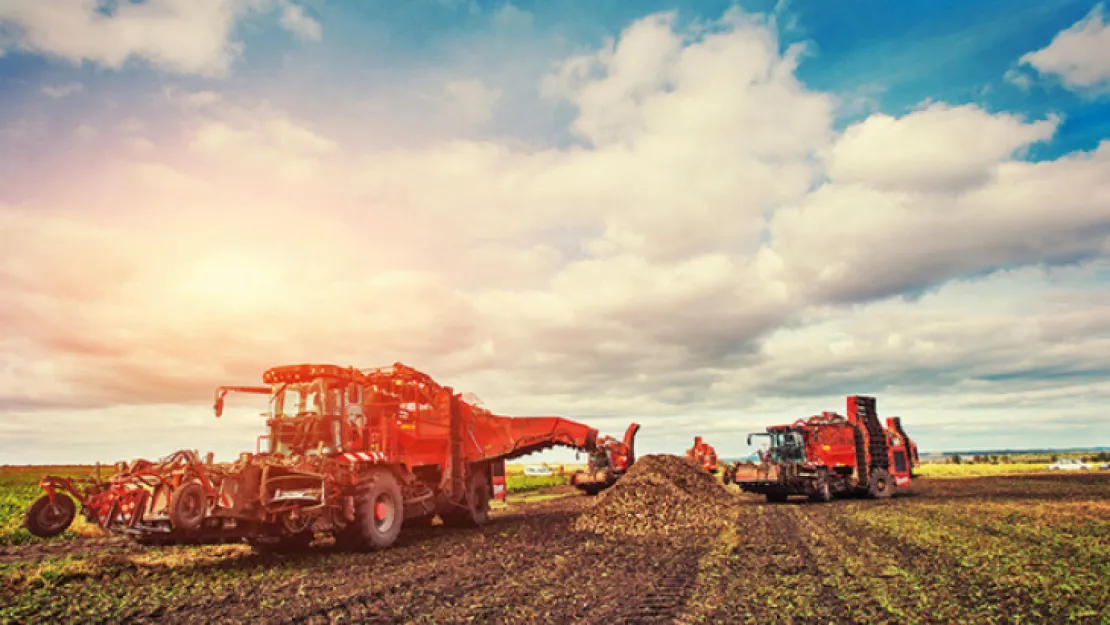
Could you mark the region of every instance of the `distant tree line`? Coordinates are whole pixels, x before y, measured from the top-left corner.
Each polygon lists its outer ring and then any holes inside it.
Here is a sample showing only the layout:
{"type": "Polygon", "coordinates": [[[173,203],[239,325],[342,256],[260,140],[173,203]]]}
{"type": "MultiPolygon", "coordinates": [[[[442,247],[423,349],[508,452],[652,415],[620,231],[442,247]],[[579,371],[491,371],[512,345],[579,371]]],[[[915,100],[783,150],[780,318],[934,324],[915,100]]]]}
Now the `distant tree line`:
{"type": "MultiPolygon", "coordinates": [[[[949,464],[1010,464],[1016,462],[1038,462],[1044,456],[1032,457],[1019,457],[1014,459],[1009,455],[998,455],[978,454],[966,457],[953,453],[944,463],[949,464]]],[[[1087,463],[1096,462],[1110,462],[1110,452],[1103,451],[1094,454],[1083,455],[1079,457],[1080,461],[1087,463]]],[[[1059,458],[1057,454],[1050,454],[1048,462],[1053,463],[1057,462],[1059,458]]]]}

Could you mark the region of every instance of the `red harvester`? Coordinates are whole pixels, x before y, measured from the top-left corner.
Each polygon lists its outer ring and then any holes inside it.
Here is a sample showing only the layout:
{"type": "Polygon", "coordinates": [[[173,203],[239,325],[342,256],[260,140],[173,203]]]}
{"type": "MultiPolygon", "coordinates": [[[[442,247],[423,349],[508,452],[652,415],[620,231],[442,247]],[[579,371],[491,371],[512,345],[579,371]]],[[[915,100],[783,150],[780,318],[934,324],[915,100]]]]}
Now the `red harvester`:
{"type": "Polygon", "coordinates": [[[587,469],[573,474],[570,481],[572,485],[588,495],[595,495],[614,484],[631,466],[635,462],[634,447],[634,438],[640,427],[640,424],[633,423],[627,428],[623,440],[618,440],[605,436],[598,440],[594,449],[590,451],[587,469]]]}
{"type": "Polygon", "coordinates": [[[737,483],[744,491],[764,494],[769,502],[784,502],[790,495],[808,495],[813,501],[828,501],[837,493],[856,493],[878,498],[890,497],[896,487],[908,486],[913,476],[913,468],[919,466],[917,447],[904,431],[899,417],[888,417],[885,429],[877,417],[875,398],[851,395],[847,400],[847,417],[829,412],[796,421],[789,425],[769,426],[766,433],[748,434],[749,446],[753,436],[769,436],[770,443],[755,478],[740,478],[741,467],[739,463],[726,470],[725,481],[737,483]]]}
{"type": "Polygon", "coordinates": [[[694,461],[708,472],[715,475],[719,469],[718,458],[714,447],[704,442],[701,436],[695,436],[694,443],[691,449],[686,450],[686,457],[694,461]]]}
{"type": "Polygon", "coordinates": [[[40,483],[46,492],[27,511],[26,526],[36,536],[49,537],[63,532],[75,517],[77,500],[85,517],[110,532],[129,534],[142,543],[246,541],[262,552],[306,546],[318,531],[333,534],[340,545],[356,548],[385,548],[394,543],[402,526],[429,524],[437,514],[447,525],[479,525],[487,521],[490,499],[505,499],[505,461],[558,445],[591,451],[598,448],[598,430],[560,417],[504,417],[469,403],[425,374],[399,363],[389,367],[370,369],[308,364],[272,367],[263,374],[264,386],[218,387],[214,409],[218,418],[229,391],[269,395],[268,432],[258,438],[255,453],[243,453],[235,463],[214,464],[210,453],[203,462],[194,451],[182,450],[156,462],[141,460],[117,465],[118,473],[107,480],[95,478],[82,482],[47,475],[40,483]]]}

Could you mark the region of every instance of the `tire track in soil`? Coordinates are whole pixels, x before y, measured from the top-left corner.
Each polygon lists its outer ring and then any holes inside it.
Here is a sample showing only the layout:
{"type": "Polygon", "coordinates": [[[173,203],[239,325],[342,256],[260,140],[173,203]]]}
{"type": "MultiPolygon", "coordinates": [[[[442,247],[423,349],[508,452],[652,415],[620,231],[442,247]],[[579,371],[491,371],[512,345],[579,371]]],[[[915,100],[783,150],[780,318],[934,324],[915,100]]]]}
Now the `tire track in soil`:
{"type": "Polygon", "coordinates": [[[792,593],[825,622],[851,622],[849,606],[834,592],[822,583],[828,572],[821,569],[804,538],[798,515],[805,513],[809,507],[804,505],[744,502],[733,512],[735,519],[732,532],[722,534],[717,540],[732,543],[717,550],[705,564],[713,569],[705,582],[706,586],[698,589],[699,604],[681,617],[684,622],[708,622],[753,623],[778,622],[785,617],[793,618],[788,608],[783,608],[782,601],[792,593]]]}
{"type": "MultiPolygon", "coordinates": [[[[699,563],[706,541],[694,536],[682,541],[666,541],[622,540],[598,536],[589,532],[579,532],[564,539],[558,549],[552,551],[549,562],[541,562],[522,572],[510,592],[500,595],[499,599],[511,605],[511,609],[501,609],[502,617],[517,622],[524,620],[569,620],[586,623],[636,623],[673,622],[692,596],[697,578],[699,563]]],[[[482,601],[483,597],[471,597],[476,601],[482,601]]]]}
{"type": "Polygon", "coordinates": [[[418,553],[402,553],[395,548],[378,553],[396,562],[378,562],[369,577],[336,601],[334,593],[321,604],[317,603],[295,612],[284,621],[291,623],[339,622],[354,620],[366,622],[381,618],[385,621],[459,618],[457,605],[465,605],[464,616],[483,618],[486,614],[474,612],[475,603],[462,601],[475,593],[481,597],[496,597],[496,592],[490,593],[495,580],[512,577],[516,570],[545,560],[566,548],[557,538],[568,533],[574,514],[566,512],[567,504],[562,504],[563,511],[552,510],[552,505],[535,505],[523,514],[507,516],[482,529],[457,531],[446,530],[439,547],[445,547],[453,553],[443,553],[443,549],[426,549],[418,553]],[[411,564],[411,558],[423,559],[425,563],[411,564]],[[389,566],[398,567],[391,572],[389,566]]]}
{"type": "Polygon", "coordinates": [[[541,541],[550,526],[567,526],[572,519],[566,510],[578,507],[572,502],[554,506],[548,501],[514,510],[498,513],[486,527],[479,529],[451,529],[440,527],[412,530],[391,549],[361,554],[332,550],[327,547],[313,547],[307,553],[284,556],[246,556],[229,566],[222,562],[197,566],[194,572],[203,575],[212,570],[247,570],[264,568],[271,564],[290,570],[277,579],[252,581],[244,577],[231,583],[236,587],[217,597],[186,597],[172,605],[132,610],[120,616],[127,622],[182,622],[198,619],[232,621],[263,619],[269,621],[305,622],[333,612],[341,619],[344,612],[391,621],[401,608],[411,611],[414,597],[419,599],[425,586],[442,590],[423,605],[436,605],[439,597],[450,595],[450,586],[467,584],[455,573],[481,571],[489,545],[504,543],[518,553],[526,553],[541,541]],[[279,615],[260,605],[261,596],[282,598],[279,615]]]}
{"type": "Polygon", "coordinates": [[[51,557],[71,557],[85,555],[97,555],[105,553],[127,553],[141,551],[142,547],[130,539],[122,536],[96,536],[82,537],[43,544],[35,543],[0,547],[0,564],[21,563],[35,563],[51,557]]]}

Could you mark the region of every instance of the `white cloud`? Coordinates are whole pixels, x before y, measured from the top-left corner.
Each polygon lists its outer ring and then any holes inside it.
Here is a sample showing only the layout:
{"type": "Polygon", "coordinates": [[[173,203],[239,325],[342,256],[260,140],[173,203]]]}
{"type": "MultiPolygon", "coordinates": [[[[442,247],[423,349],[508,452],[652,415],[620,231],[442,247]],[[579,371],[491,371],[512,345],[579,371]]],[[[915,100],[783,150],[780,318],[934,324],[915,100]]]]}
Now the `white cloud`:
{"type": "MultiPolygon", "coordinates": [[[[817,190],[796,207],[776,211],[771,225],[772,249],[781,259],[788,279],[821,298],[843,301],[883,297],[921,289],[955,277],[1015,265],[1065,262],[1104,254],[1110,209],[1110,143],[1104,143],[1096,150],[1046,162],[1001,162],[992,167],[989,179],[974,187],[960,189],[959,193],[885,189],[862,180],[847,184],[831,183],[817,190]]],[[[950,171],[948,163],[937,163],[940,173],[950,171]]],[[[898,155],[887,155],[896,162],[898,155]]]]}
{"type": "Polygon", "coordinates": [[[1024,91],[1027,91],[1031,89],[1033,81],[1029,74],[1015,69],[1011,69],[1006,71],[1003,77],[1005,81],[1010,83],[1018,87],[1024,91]]]}
{"type": "Polygon", "coordinates": [[[159,69],[177,73],[216,76],[226,75],[232,62],[240,55],[243,45],[232,39],[236,22],[249,13],[282,9],[281,24],[301,36],[319,38],[319,25],[288,0],[152,0],[142,3],[116,3],[110,16],[98,11],[100,3],[88,0],[60,3],[46,3],[35,0],[14,0],[0,4],[0,23],[6,22],[18,29],[13,45],[21,49],[50,55],[76,63],[88,61],[119,70],[130,58],[143,59],[159,69]]]}
{"type": "Polygon", "coordinates": [[[874,114],[847,129],[832,149],[829,165],[829,176],[833,182],[846,185],[863,183],[882,190],[951,192],[969,189],[985,182],[999,162],[1009,159],[1028,145],[1051,138],[1059,122],[1056,118],[1026,124],[1019,116],[1005,114],[993,115],[974,105],[954,107],[937,103],[897,119],[882,113],[874,114]],[[975,141],[966,140],[975,135],[975,141]]]}
{"type": "Polygon", "coordinates": [[[77,82],[70,82],[58,85],[49,85],[45,86],[40,90],[43,94],[53,98],[63,98],[73,94],[81,92],[84,88],[84,84],[77,82]]]}
{"type": "Polygon", "coordinates": [[[303,40],[320,40],[322,35],[322,30],[321,26],[317,21],[305,14],[303,8],[291,2],[285,1],[281,10],[281,24],[290,32],[294,33],[303,40]]]}
{"type": "MultiPolygon", "coordinates": [[[[793,75],[798,49],[783,55],[773,32],[759,19],[732,11],[719,23],[680,29],[670,15],[650,16],[629,26],[616,41],[563,63],[544,86],[578,110],[573,126],[584,145],[560,147],[461,139],[389,151],[352,138],[366,114],[347,120],[350,134],[229,93],[170,91],[180,132],[158,134],[154,120],[124,138],[135,152],[85,164],[89,185],[44,186],[33,206],[0,208],[0,302],[0,352],[17,372],[0,397],[29,411],[63,399],[80,405],[206,402],[215,383],[253,383],[265,367],[282,362],[327,361],[367,366],[405,361],[462,390],[476,391],[492,409],[505,414],[565,414],[617,433],[633,416],[647,424],[644,440],[660,446],[695,433],[728,433],[843,405],[843,394],[868,391],[922,429],[926,446],[957,440],[944,428],[963,411],[988,411],[991,393],[1014,393],[1027,420],[1037,409],[1067,409],[1066,392],[1097,399],[1108,391],[1090,376],[1110,366],[1106,359],[1104,302],[1082,300],[1068,281],[1104,266],[979,274],[1013,265],[1064,263],[1110,253],[1110,146],[1037,164],[1018,160],[1028,146],[1051,137],[1058,122],[933,103],[899,118],[876,114],[840,133],[834,132],[835,98],[806,89],[793,75]],[[1068,377],[1067,385],[1022,384],[1038,370],[1068,377]],[[887,297],[927,290],[915,303],[887,297]]],[[[436,87],[482,75],[461,71],[436,87]]],[[[1073,408],[1059,413],[1078,422],[1090,418],[1073,408]]],[[[462,88],[488,95],[490,82],[462,88]]],[[[717,449],[743,452],[725,438],[717,449]]]]}
{"type": "Polygon", "coordinates": [[[1110,28],[1104,20],[1104,5],[1100,2],[1082,19],[1067,29],[1058,33],[1047,47],[1023,55],[1018,62],[1030,65],[1043,74],[1058,76],[1065,87],[1073,89],[1104,88],[1110,87],[1110,28]]]}

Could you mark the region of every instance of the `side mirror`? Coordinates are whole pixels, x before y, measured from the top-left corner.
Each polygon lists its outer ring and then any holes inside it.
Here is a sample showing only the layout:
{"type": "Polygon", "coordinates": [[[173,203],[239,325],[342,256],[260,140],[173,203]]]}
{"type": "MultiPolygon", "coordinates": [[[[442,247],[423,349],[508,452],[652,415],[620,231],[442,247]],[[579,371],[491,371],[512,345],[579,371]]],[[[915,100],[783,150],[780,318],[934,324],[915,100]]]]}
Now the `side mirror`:
{"type": "Polygon", "coordinates": [[[224,404],[224,399],[222,396],[217,398],[215,402],[214,407],[215,416],[218,418],[222,416],[224,404]]]}
{"type": "Polygon", "coordinates": [[[747,439],[746,441],[748,446],[751,446],[752,438],[751,434],[749,434],[748,436],[747,434],[747,439]]]}

